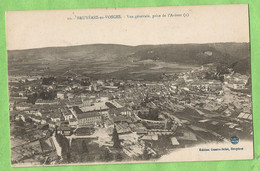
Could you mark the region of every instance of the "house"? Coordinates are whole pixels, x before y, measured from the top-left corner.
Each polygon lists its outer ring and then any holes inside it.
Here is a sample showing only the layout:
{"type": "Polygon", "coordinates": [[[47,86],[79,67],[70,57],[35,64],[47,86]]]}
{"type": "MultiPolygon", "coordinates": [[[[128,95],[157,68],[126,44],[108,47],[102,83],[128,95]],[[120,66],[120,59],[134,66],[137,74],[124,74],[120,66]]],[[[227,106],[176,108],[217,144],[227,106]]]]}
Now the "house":
{"type": "Polygon", "coordinates": [[[28,110],[24,112],[28,114],[30,115],[33,115],[42,117],[42,113],[40,111],[36,110],[28,110]]]}
{"type": "Polygon", "coordinates": [[[144,135],[141,139],[141,140],[152,141],[157,141],[159,139],[158,136],[159,135],[144,135]]]}
{"type": "Polygon", "coordinates": [[[118,123],[117,122],[116,127],[118,134],[122,134],[131,133],[131,130],[128,124],[129,123],[124,122],[122,123],[118,123]]]}
{"type": "Polygon", "coordinates": [[[77,120],[74,118],[70,118],[69,121],[69,125],[72,127],[76,127],[78,124],[77,120]]]}
{"type": "Polygon", "coordinates": [[[237,117],[241,119],[245,119],[252,120],[252,114],[248,113],[241,112],[237,117]]]}
{"type": "Polygon", "coordinates": [[[175,133],[173,132],[168,130],[162,129],[150,129],[147,131],[148,135],[161,135],[159,136],[164,135],[171,135],[175,133]]]}
{"type": "Polygon", "coordinates": [[[132,116],[132,113],[130,108],[120,108],[123,110],[120,112],[122,116],[123,115],[130,117],[132,116]]]}
{"type": "Polygon", "coordinates": [[[148,132],[146,128],[138,128],[135,130],[137,134],[147,134],[148,132]]]}
{"type": "Polygon", "coordinates": [[[235,89],[244,89],[247,83],[249,77],[245,75],[243,75],[236,73],[234,73],[230,75],[229,74],[225,74],[224,76],[224,80],[225,84],[227,84],[228,87],[235,89]]]}
{"type": "Polygon", "coordinates": [[[222,90],[222,86],[223,87],[221,82],[219,81],[211,81],[209,85],[209,90],[214,91],[218,91],[222,90]]]}
{"type": "Polygon", "coordinates": [[[95,129],[90,127],[83,127],[75,129],[74,134],[78,136],[82,136],[91,135],[95,132],[95,129]]]}
{"type": "Polygon", "coordinates": [[[62,91],[58,91],[57,94],[57,98],[60,99],[64,99],[65,95],[62,91]]]}
{"type": "Polygon", "coordinates": [[[176,136],[177,141],[182,144],[182,143],[184,144],[188,144],[194,142],[198,141],[197,140],[197,139],[196,135],[191,132],[184,130],[182,130],[180,134],[182,135],[176,136]]]}
{"type": "Polygon", "coordinates": [[[100,113],[103,117],[104,118],[110,119],[109,118],[110,116],[108,111],[106,110],[104,111],[100,111],[100,113]]]}
{"type": "Polygon", "coordinates": [[[104,81],[102,80],[97,80],[97,84],[103,85],[104,83],[104,81]]]}
{"type": "Polygon", "coordinates": [[[105,120],[104,123],[104,127],[107,128],[115,124],[114,123],[114,122],[110,120],[105,120]]]}
{"type": "Polygon", "coordinates": [[[51,121],[56,122],[61,121],[61,114],[57,113],[53,114],[51,117],[50,115],[51,121]]]}
{"type": "Polygon", "coordinates": [[[47,100],[37,99],[35,103],[35,105],[56,105],[60,103],[56,100],[47,100]]]}
{"type": "Polygon", "coordinates": [[[33,115],[42,117],[42,113],[39,111],[33,111],[32,113],[33,115]]]}
{"type": "Polygon", "coordinates": [[[81,97],[77,97],[77,98],[70,99],[66,104],[68,108],[75,106],[79,106],[79,107],[83,106],[83,101],[81,97]]]}
{"type": "Polygon", "coordinates": [[[46,119],[42,119],[41,122],[41,124],[46,124],[47,123],[46,119]]]}
{"type": "Polygon", "coordinates": [[[238,89],[245,89],[245,85],[247,85],[242,81],[238,81],[230,80],[227,85],[229,88],[238,89]]]}
{"type": "Polygon", "coordinates": [[[19,97],[24,97],[25,96],[25,92],[21,91],[19,91],[18,94],[19,97]]]}
{"type": "Polygon", "coordinates": [[[176,137],[172,137],[171,140],[173,146],[177,146],[181,144],[179,143],[176,137]]]}
{"type": "Polygon", "coordinates": [[[73,118],[73,114],[72,113],[69,109],[65,107],[66,108],[62,108],[61,111],[62,114],[65,120],[68,120],[73,118]]]}
{"type": "Polygon", "coordinates": [[[38,116],[31,115],[30,117],[34,122],[41,123],[41,118],[42,117],[38,116]]]}
{"type": "Polygon", "coordinates": [[[38,125],[38,129],[48,129],[49,128],[49,124],[45,124],[47,123],[38,125]]]}
{"type": "Polygon", "coordinates": [[[55,122],[51,121],[48,122],[50,128],[51,128],[55,129],[56,127],[56,126],[55,122]]]}
{"type": "Polygon", "coordinates": [[[29,110],[32,106],[32,104],[27,103],[23,102],[15,105],[14,106],[15,109],[20,111],[29,110]]]}
{"type": "Polygon", "coordinates": [[[94,103],[94,101],[95,100],[91,99],[84,98],[82,104],[83,102],[83,106],[92,106],[90,105],[94,103]]]}
{"type": "Polygon", "coordinates": [[[72,131],[70,127],[67,127],[61,126],[57,128],[57,133],[67,136],[70,136],[72,133],[72,131]]]}
{"type": "Polygon", "coordinates": [[[132,123],[131,118],[124,116],[121,115],[113,117],[113,119],[114,123],[118,123],[123,122],[131,123],[131,121],[132,123]]]}
{"type": "MultiPolygon", "coordinates": [[[[73,99],[74,97],[75,96],[71,93],[67,93],[67,98],[69,99],[73,99]]],[[[70,91],[71,90],[70,86],[69,88],[66,89],[68,90],[64,89],[67,91],[70,91]]]]}
{"type": "Polygon", "coordinates": [[[26,122],[26,120],[28,117],[28,116],[21,114],[20,113],[20,117],[23,122],[26,122]]]}

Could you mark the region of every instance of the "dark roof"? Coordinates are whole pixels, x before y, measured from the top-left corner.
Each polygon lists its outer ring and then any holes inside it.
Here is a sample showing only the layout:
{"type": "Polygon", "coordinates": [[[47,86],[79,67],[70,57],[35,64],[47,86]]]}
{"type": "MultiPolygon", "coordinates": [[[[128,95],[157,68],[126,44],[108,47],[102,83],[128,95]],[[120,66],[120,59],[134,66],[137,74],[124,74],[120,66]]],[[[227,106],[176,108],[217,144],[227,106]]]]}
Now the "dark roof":
{"type": "Polygon", "coordinates": [[[77,120],[74,118],[71,119],[69,119],[69,122],[73,122],[77,120]]]}
{"type": "Polygon", "coordinates": [[[116,122],[131,122],[131,119],[128,117],[121,116],[117,116],[113,118],[113,121],[116,122]]]}
{"type": "Polygon", "coordinates": [[[83,114],[82,110],[77,106],[73,106],[73,110],[77,113],[75,114],[83,114]]]}
{"type": "Polygon", "coordinates": [[[61,111],[64,115],[71,115],[72,114],[71,111],[67,108],[62,108],[61,111]]]}
{"type": "Polygon", "coordinates": [[[97,117],[102,116],[97,112],[85,112],[87,113],[82,113],[77,115],[77,118],[80,119],[86,118],[97,117]]]}
{"type": "Polygon", "coordinates": [[[63,127],[58,127],[57,131],[58,130],[65,131],[70,131],[72,129],[69,127],[65,127],[61,126],[63,127]]]}

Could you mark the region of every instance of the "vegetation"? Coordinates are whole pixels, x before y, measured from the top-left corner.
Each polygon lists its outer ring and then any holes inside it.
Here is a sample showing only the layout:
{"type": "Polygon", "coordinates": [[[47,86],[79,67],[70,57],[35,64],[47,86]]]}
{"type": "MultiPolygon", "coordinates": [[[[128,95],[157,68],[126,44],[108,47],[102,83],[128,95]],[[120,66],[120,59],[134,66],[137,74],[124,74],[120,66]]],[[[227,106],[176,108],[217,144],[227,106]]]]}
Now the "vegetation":
{"type": "Polygon", "coordinates": [[[88,80],[83,80],[79,82],[81,83],[80,84],[83,86],[88,86],[92,83],[88,80]]]}
{"type": "Polygon", "coordinates": [[[64,162],[70,162],[70,153],[69,140],[64,136],[60,134],[56,134],[56,137],[57,141],[61,147],[62,149],[62,157],[64,162]]]}
{"type": "Polygon", "coordinates": [[[151,158],[151,154],[149,153],[147,143],[145,143],[145,145],[143,153],[143,159],[146,160],[150,160],[151,158]]]}
{"type": "Polygon", "coordinates": [[[39,96],[37,97],[44,100],[52,100],[56,98],[57,96],[57,92],[53,90],[51,91],[44,91],[40,92],[39,96]]]}
{"type": "Polygon", "coordinates": [[[82,150],[83,148],[82,153],[89,153],[89,151],[85,141],[82,141],[82,150]]]}
{"type": "Polygon", "coordinates": [[[107,148],[103,149],[103,150],[100,156],[100,159],[104,161],[108,162],[113,160],[113,156],[109,149],[107,148]]]}
{"type": "Polygon", "coordinates": [[[36,104],[34,103],[38,100],[36,99],[50,100],[54,100],[57,96],[57,92],[53,90],[49,91],[42,90],[42,91],[38,93],[33,93],[32,95],[26,96],[28,97],[27,102],[29,103],[36,104]]]}
{"type": "Polygon", "coordinates": [[[114,144],[113,147],[116,148],[121,148],[119,137],[115,126],[114,127],[112,136],[112,140],[114,144]]]}
{"type": "Polygon", "coordinates": [[[46,77],[48,78],[43,78],[42,83],[44,85],[52,85],[54,83],[55,79],[54,77],[46,77]]]}
{"type": "Polygon", "coordinates": [[[27,102],[30,103],[35,104],[36,100],[38,99],[38,97],[37,93],[33,93],[32,95],[28,96],[27,102]]]}

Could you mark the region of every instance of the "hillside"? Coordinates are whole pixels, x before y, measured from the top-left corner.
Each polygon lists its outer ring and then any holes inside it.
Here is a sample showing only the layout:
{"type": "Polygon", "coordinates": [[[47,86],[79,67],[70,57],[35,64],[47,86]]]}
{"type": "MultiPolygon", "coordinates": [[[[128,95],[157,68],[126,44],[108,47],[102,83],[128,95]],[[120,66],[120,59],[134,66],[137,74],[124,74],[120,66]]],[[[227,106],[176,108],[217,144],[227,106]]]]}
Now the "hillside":
{"type": "MultiPolygon", "coordinates": [[[[233,65],[236,72],[250,73],[250,51],[248,43],[215,43],[213,44],[177,44],[155,45],[149,45],[131,46],[112,44],[98,44],[63,47],[51,47],[35,49],[21,50],[16,50],[8,51],[8,60],[9,72],[10,74],[23,73],[27,73],[33,71],[41,73],[46,72],[62,72],[67,68],[75,68],[80,73],[83,71],[87,73],[111,73],[121,71],[126,72],[129,70],[134,71],[133,67],[139,66],[142,67],[140,61],[150,60],[183,65],[198,65],[210,63],[215,63],[229,65],[233,65]],[[246,61],[245,65],[242,64],[246,61]]],[[[154,66],[157,64],[149,63],[150,66],[154,66]]]]}
{"type": "Polygon", "coordinates": [[[236,61],[246,58],[250,56],[249,45],[248,43],[217,43],[213,44],[187,44],[165,45],[156,45],[139,51],[128,57],[136,58],[141,60],[148,59],[160,60],[168,62],[182,63],[191,64],[197,64],[218,63],[216,62],[224,63],[228,63],[230,64],[236,61]]]}

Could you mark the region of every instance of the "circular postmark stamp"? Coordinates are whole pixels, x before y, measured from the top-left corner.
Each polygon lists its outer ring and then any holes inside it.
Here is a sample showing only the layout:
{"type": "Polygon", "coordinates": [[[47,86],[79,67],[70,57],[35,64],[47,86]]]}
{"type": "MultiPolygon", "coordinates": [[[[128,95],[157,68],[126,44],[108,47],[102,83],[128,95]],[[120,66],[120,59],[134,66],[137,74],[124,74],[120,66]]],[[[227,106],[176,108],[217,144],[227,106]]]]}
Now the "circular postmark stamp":
{"type": "Polygon", "coordinates": [[[239,143],[239,138],[237,136],[233,136],[230,138],[230,142],[235,145],[239,143]]]}

